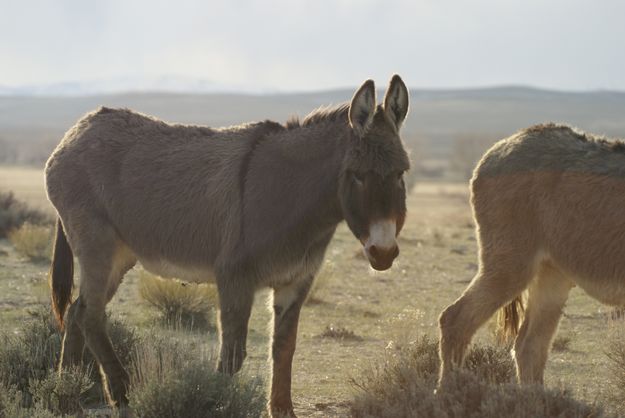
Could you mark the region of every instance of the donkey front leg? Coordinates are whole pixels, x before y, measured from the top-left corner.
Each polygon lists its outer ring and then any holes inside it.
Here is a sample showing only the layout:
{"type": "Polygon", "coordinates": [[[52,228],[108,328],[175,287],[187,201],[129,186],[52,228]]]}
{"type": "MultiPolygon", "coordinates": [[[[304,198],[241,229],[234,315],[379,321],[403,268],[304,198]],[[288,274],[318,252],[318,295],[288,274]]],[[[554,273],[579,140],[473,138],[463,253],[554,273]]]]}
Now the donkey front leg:
{"type": "Polygon", "coordinates": [[[291,396],[292,361],[296,345],[297,330],[300,311],[312,283],[313,277],[308,277],[304,280],[282,287],[274,288],[273,300],[274,318],[274,328],[271,353],[272,357],[272,381],[269,407],[272,417],[295,417],[291,396]]]}
{"type": "Polygon", "coordinates": [[[218,280],[218,287],[220,303],[219,319],[220,339],[220,353],[218,365],[218,370],[223,373],[231,375],[239,371],[246,356],[246,343],[249,320],[253,303],[254,292],[253,289],[245,289],[232,286],[232,282],[221,284],[218,280]]]}

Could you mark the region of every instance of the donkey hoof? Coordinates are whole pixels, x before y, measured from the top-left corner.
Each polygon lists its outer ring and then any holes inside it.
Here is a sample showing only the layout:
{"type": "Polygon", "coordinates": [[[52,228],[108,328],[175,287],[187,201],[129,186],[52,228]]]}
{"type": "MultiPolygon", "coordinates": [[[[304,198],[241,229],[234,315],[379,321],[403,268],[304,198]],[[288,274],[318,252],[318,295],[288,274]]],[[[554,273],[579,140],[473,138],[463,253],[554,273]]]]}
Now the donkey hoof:
{"type": "Polygon", "coordinates": [[[246,350],[224,350],[220,357],[218,364],[217,370],[223,374],[232,375],[238,372],[241,368],[246,357],[246,350]]]}
{"type": "Polygon", "coordinates": [[[274,418],[297,418],[297,417],[294,412],[293,409],[288,410],[280,409],[272,409],[271,413],[271,417],[274,418]]]}

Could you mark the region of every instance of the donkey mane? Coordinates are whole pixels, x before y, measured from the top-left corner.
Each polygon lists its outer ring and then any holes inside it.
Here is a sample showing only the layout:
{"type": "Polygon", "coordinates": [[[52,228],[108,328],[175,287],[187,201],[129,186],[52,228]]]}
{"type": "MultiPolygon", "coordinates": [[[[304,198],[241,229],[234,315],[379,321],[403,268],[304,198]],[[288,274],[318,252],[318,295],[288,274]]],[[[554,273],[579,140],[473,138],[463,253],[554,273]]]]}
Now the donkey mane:
{"type": "Polygon", "coordinates": [[[339,121],[343,121],[347,122],[347,119],[349,111],[349,104],[348,102],[332,106],[323,106],[316,109],[309,113],[301,122],[297,116],[293,116],[287,121],[286,125],[287,129],[295,129],[301,127],[305,127],[321,123],[327,122],[331,123],[339,121]]]}
{"type": "Polygon", "coordinates": [[[595,145],[602,149],[619,153],[625,153],[625,141],[619,139],[609,138],[604,136],[589,134],[572,127],[565,125],[553,123],[545,123],[532,126],[524,130],[525,133],[536,135],[541,135],[547,131],[559,130],[564,133],[569,134],[581,142],[591,145],[595,145]]]}

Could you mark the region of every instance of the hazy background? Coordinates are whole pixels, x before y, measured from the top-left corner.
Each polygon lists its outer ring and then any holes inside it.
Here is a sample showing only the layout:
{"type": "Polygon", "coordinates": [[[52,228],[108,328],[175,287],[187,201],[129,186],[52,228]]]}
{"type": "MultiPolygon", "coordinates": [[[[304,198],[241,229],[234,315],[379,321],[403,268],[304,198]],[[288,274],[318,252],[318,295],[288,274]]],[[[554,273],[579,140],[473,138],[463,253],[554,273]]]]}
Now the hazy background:
{"type": "Polygon", "coordinates": [[[411,88],[412,107],[404,134],[421,176],[464,178],[481,152],[492,142],[530,124],[550,121],[568,123],[599,134],[625,137],[625,24],[625,2],[614,0],[584,1],[580,0],[524,1],[496,0],[363,0],[269,1],[241,0],[217,2],[199,1],[105,1],[0,1],[0,163],[41,165],[61,136],[82,114],[100,105],[125,106],[172,121],[217,126],[268,118],[284,121],[292,114],[304,115],[319,105],[346,101],[365,78],[373,78],[382,89],[392,73],[400,73],[411,88]]]}

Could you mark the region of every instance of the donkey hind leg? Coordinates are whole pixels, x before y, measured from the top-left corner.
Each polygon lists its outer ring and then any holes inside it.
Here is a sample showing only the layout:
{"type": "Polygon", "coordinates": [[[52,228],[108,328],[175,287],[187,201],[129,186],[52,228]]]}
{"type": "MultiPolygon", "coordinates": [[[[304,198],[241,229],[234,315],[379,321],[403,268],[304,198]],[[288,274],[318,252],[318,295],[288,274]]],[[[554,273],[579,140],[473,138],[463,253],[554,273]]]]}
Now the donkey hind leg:
{"type": "Polygon", "coordinates": [[[537,277],[530,285],[525,317],[516,340],[514,350],[517,368],[517,375],[521,383],[543,383],[543,374],[551,342],[556,330],[570,290],[574,285],[563,273],[551,265],[543,264],[539,270],[537,277]]]}
{"type": "Polygon", "coordinates": [[[295,350],[299,316],[301,308],[308,294],[314,277],[310,276],[300,281],[295,281],[288,285],[274,289],[273,298],[274,322],[271,353],[272,361],[272,381],[269,405],[271,416],[276,417],[295,417],[291,395],[292,361],[295,350]]]}
{"type": "Polygon", "coordinates": [[[239,371],[246,356],[246,344],[249,320],[253,303],[254,295],[254,289],[249,286],[244,286],[238,287],[236,281],[231,278],[224,280],[218,276],[217,283],[220,307],[219,312],[220,355],[217,368],[220,372],[231,375],[239,371]]]}
{"type": "Polygon", "coordinates": [[[461,297],[443,311],[439,319],[440,331],[440,349],[441,365],[439,386],[444,386],[445,381],[454,367],[462,365],[465,352],[475,332],[499,309],[523,292],[527,287],[534,275],[536,268],[535,255],[526,251],[521,252],[502,254],[482,254],[482,262],[478,273],[461,297]]]}
{"type": "MultiPolygon", "coordinates": [[[[80,301],[80,297],[74,301],[68,310],[66,318],[66,329],[62,344],[61,361],[58,368],[81,365],[83,361],[85,346],[85,342],[83,334],[76,321],[76,316],[79,309],[80,301]]],[[[109,287],[107,291],[107,303],[113,297],[125,273],[135,265],[136,259],[128,252],[123,253],[118,251],[115,264],[116,270],[109,281],[109,287]]]]}
{"type": "Polygon", "coordinates": [[[84,242],[78,243],[78,257],[81,269],[80,295],[72,307],[73,311],[73,321],[82,332],[86,345],[92,353],[100,367],[105,395],[111,405],[116,404],[121,407],[127,404],[127,389],[129,382],[129,378],[114,350],[106,329],[105,307],[111,295],[111,289],[119,284],[121,271],[125,272],[129,264],[128,255],[119,251],[120,244],[116,237],[115,233],[110,227],[103,225],[96,231],[81,236],[87,236],[84,242]]]}
{"type": "Polygon", "coordinates": [[[65,333],[63,339],[61,353],[61,357],[59,365],[59,370],[65,367],[77,366],[82,364],[85,346],[84,337],[76,321],[76,317],[81,298],[79,298],[73,302],[68,310],[65,321],[65,333]]]}

